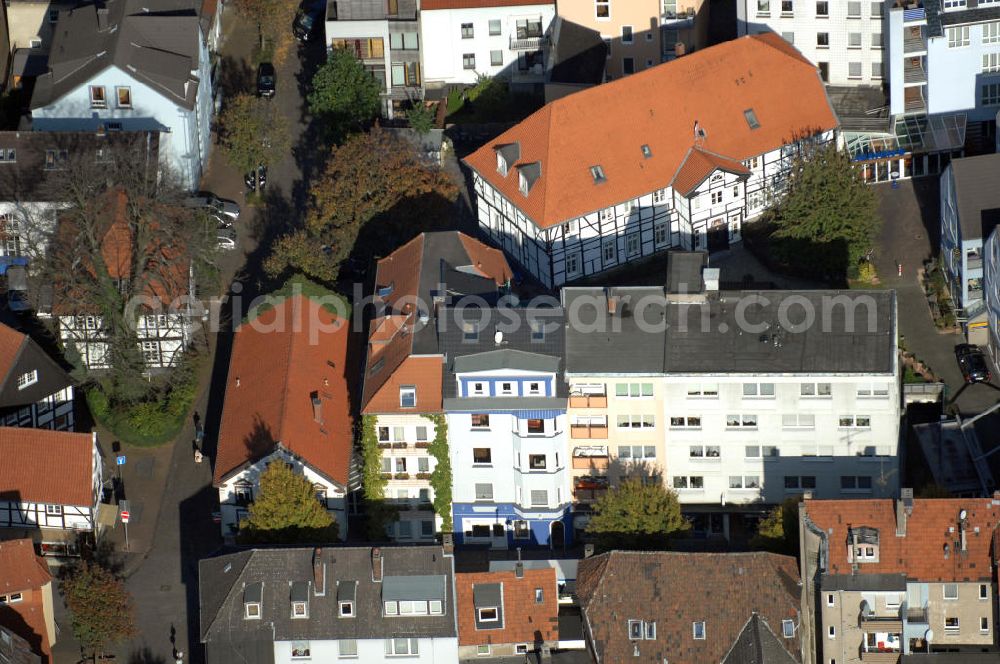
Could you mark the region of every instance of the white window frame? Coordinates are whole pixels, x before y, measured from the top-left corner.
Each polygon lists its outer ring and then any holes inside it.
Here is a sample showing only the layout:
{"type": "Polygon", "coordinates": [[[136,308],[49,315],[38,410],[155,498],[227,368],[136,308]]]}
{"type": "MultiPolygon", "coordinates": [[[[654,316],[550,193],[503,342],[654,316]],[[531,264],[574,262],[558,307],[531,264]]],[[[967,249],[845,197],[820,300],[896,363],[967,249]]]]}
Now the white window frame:
{"type": "Polygon", "coordinates": [[[595,19],[598,21],[610,21],[612,16],[611,11],[611,0],[595,0],[595,19]],[[602,7],[606,10],[607,16],[600,16],[600,11],[602,7]]]}
{"type": "Polygon", "coordinates": [[[477,618],[478,622],[499,622],[499,611],[498,607],[477,607],[477,618]],[[483,616],[484,611],[493,611],[493,618],[487,618],[483,616]]]}
{"type": "Polygon", "coordinates": [[[416,390],[415,386],[402,386],[399,388],[400,400],[400,408],[416,408],[417,402],[416,390]],[[412,396],[412,404],[406,404],[405,396],[412,396]]]}
{"type": "Polygon", "coordinates": [[[692,635],[694,640],[706,640],[707,636],[707,629],[705,621],[694,621],[692,624],[692,635]]]}
{"type": "MultiPolygon", "coordinates": [[[[947,42],[948,48],[961,48],[970,46],[970,25],[950,27],[946,28],[947,42]]],[[[949,0],[945,0],[946,4],[949,0]]],[[[964,5],[964,0],[960,0],[962,1],[964,5]]]]}
{"type": "Polygon", "coordinates": [[[36,368],[18,375],[17,380],[17,389],[20,390],[24,389],[38,382],[38,372],[36,368]]]}

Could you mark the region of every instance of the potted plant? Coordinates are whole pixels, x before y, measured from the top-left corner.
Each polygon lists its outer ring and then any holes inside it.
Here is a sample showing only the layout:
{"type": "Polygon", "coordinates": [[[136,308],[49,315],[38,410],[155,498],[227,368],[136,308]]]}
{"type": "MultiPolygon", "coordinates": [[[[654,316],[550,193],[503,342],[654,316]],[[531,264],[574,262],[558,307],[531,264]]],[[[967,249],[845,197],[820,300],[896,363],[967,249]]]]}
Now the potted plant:
{"type": "Polygon", "coordinates": [[[399,480],[408,480],[409,478],[409,474],[407,473],[396,473],[394,477],[394,479],[399,480]]]}

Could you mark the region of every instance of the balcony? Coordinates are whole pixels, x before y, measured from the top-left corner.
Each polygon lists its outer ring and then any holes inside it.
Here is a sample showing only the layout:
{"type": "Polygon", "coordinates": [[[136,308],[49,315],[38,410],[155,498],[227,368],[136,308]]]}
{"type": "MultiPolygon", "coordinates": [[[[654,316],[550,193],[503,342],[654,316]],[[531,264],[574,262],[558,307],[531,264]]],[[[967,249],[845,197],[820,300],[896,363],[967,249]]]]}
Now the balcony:
{"type": "Polygon", "coordinates": [[[903,10],[903,23],[909,23],[926,21],[926,13],[921,3],[915,3],[911,2],[908,7],[903,10]]]}
{"type": "Polygon", "coordinates": [[[595,476],[593,477],[579,477],[574,480],[574,497],[576,501],[585,503],[595,501],[606,493],[609,487],[608,477],[595,476]]]}
{"type": "Polygon", "coordinates": [[[601,425],[593,424],[572,424],[570,428],[571,439],[608,439],[608,427],[606,423],[601,425]]]}
{"type": "Polygon", "coordinates": [[[912,624],[929,624],[928,610],[927,607],[907,607],[904,613],[907,623],[912,624]]]}
{"type": "Polygon", "coordinates": [[[913,54],[925,52],[927,51],[927,45],[926,40],[922,35],[914,36],[907,35],[904,38],[903,44],[904,48],[904,54],[913,54]]]}
{"type": "Polygon", "coordinates": [[[897,664],[899,661],[901,653],[897,652],[867,651],[861,651],[861,661],[865,663],[876,664],[897,664]]]}
{"type": "Polygon", "coordinates": [[[976,270],[981,270],[983,266],[983,262],[981,254],[971,252],[967,254],[966,261],[966,266],[969,271],[976,270]]]}
{"type": "Polygon", "coordinates": [[[569,398],[569,408],[607,408],[607,396],[604,394],[571,394],[569,398]]]}
{"type": "Polygon", "coordinates": [[[598,470],[603,471],[607,469],[609,464],[609,455],[607,446],[581,446],[573,449],[572,468],[576,470],[598,470]]]}
{"type": "Polygon", "coordinates": [[[922,87],[904,88],[904,111],[908,113],[926,112],[926,102],[924,98],[922,87]]]}
{"type": "Polygon", "coordinates": [[[860,629],[865,632],[876,632],[898,634],[903,631],[902,620],[896,616],[891,617],[871,616],[862,616],[859,621],[860,629]]]}
{"type": "Polygon", "coordinates": [[[920,58],[908,58],[904,65],[904,83],[926,83],[927,77],[923,64],[920,58]]]}
{"type": "Polygon", "coordinates": [[[541,50],[544,46],[548,45],[549,38],[542,34],[535,35],[528,33],[524,33],[525,37],[520,35],[511,35],[509,48],[513,51],[536,51],[541,50]]]}

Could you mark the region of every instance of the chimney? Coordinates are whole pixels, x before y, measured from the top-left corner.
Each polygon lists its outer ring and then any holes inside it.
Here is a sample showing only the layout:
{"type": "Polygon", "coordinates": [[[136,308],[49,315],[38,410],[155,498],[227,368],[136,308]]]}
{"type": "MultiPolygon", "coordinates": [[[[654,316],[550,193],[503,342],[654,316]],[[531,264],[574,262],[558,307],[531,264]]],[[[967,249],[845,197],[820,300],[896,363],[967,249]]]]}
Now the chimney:
{"type": "Polygon", "coordinates": [[[904,506],[907,517],[912,516],[914,504],[914,492],[912,488],[901,488],[900,492],[900,496],[904,506]]]}
{"type": "Polygon", "coordinates": [[[682,42],[677,42],[675,45],[675,56],[678,58],[683,57],[686,53],[686,45],[682,42]]]}
{"type": "Polygon", "coordinates": [[[326,575],[325,566],[322,560],[322,548],[316,547],[313,553],[313,581],[314,593],[319,596],[325,595],[325,587],[326,575]]]}
{"type": "Polygon", "coordinates": [[[609,292],[607,296],[607,307],[609,315],[614,316],[617,312],[620,298],[616,295],[614,295],[609,292]]]}
{"type": "Polygon", "coordinates": [[[322,423],[322,402],[317,391],[313,391],[310,395],[313,414],[313,418],[315,422],[322,423]]]}
{"type": "Polygon", "coordinates": [[[371,553],[372,559],[372,580],[377,583],[382,582],[383,576],[383,561],[381,549],[378,547],[373,548],[371,553]]]}
{"type": "Polygon", "coordinates": [[[904,502],[901,498],[895,502],[896,532],[896,537],[906,537],[907,521],[907,514],[904,502]]]}
{"type": "Polygon", "coordinates": [[[452,533],[442,533],[442,548],[445,555],[452,555],[454,552],[454,541],[452,533]]]}
{"type": "Polygon", "coordinates": [[[595,551],[595,547],[593,543],[586,543],[584,547],[584,558],[588,558],[593,556],[595,551]]]}
{"type": "Polygon", "coordinates": [[[104,31],[108,29],[109,15],[109,11],[106,5],[102,4],[98,4],[96,11],[98,27],[98,31],[104,31]]]}
{"type": "Polygon", "coordinates": [[[967,511],[964,509],[960,509],[958,522],[960,538],[960,549],[963,553],[967,551],[967,511]]]}
{"type": "Polygon", "coordinates": [[[520,579],[524,579],[524,565],[522,560],[517,560],[515,567],[515,574],[516,578],[520,579]]]}

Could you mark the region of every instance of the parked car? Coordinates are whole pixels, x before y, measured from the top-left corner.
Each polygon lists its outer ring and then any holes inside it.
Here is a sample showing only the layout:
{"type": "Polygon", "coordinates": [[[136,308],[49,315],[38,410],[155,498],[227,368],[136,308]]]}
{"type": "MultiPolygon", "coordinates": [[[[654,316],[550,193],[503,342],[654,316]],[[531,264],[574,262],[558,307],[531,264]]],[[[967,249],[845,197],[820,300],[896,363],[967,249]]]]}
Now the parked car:
{"type": "Polygon", "coordinates": [[[310,9],[301,9],[297,15],[293,27],[293,32],[298,40],[302,42],[308,41],[312,37],[315,27],[318,22],[318,13],[310,9]]]}
{"type": "Polygon", "coordinates": [[[265,62],[258,65],[257,78],[257,91],[259,96],[264,97],[273,97],[275,93],[275,88],[276,76],[273,64],[265,62]]]}
{"type": "Polygon", "coordinates": [[[237,245],[236,242],[237,238],[236,233],[228,229],[218,230],[217,237],[217,245],[220,250],[228,251],[235,250],[237,245]]]}
{"type": "Polygon", "coordinates": [[[968,344],[959,344],[955,349],[955,354],[965,382],[971,384],[972,383],[987,382],[991,381],[991,375],[985,355],[979,346],[968,344]]]}
{"type": "Polygon", "coordinates": [[[220,198],[209,192],[197,192],[195,196],[189,198],[184,201],[185,206],[193,208],[201,208],[209,210],[212,214],[218,218],[226,218],[234,221],[239,218],[240,208],[236,202],[229,200],[220,198]]]}

